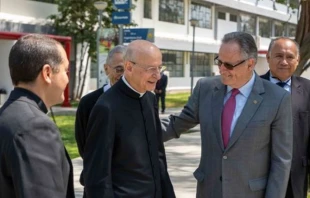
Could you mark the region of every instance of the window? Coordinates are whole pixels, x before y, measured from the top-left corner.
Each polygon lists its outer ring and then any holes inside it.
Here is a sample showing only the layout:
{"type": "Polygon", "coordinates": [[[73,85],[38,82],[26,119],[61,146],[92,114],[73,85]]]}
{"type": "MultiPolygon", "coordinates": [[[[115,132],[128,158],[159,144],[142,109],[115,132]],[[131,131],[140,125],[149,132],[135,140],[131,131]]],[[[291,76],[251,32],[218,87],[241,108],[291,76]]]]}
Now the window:
{"type": "Polygon", "coordinates": [[[159,21],[172,22],[170,23],[184,24],[184,0],[159,0],[159,21]]]}
{"type": "Polygon", "coordinates": [[[48,3],[52,3],[56,4],[56,0],[31,0],[34,1],[43,2],[48,3]]]}
{"type": "Polygon", "coordinates": [[[192,3],[191,6],[191,18],[197,19],[199,22],[197,26],[198,27],[211,29],[212,27],[212,14],[211,7],[205,5],[195,4],[197,3],[192,3]]]}
{"type": "Polygon", "coordinates": [[[244,14],[240,14],[241,22],[241,26],[240,30],[242,31],[250,34],[255,35],[255,29],[256,31],[255,25],[256,27],[256,22],[255,17],[250,15],[244,14]]]}
{"type": "Polygon", "coordinates": [[[261,37],[270,38],[271,36],[271,21],[267,19],[263,18],[259,18],[259,34],[261,37]]]}
{"type": "Polygon", "coordinates": [[[226,13],[224,12],[218,12],[218,19],[226,20],[226,13]]]}
{"type": "Polygon", "coordinates": [[[184,77],[184,52],[180,51],[165,50],[161,50],[163,56],[162,57],[162,61],[163,65],[167,67],[167,69],[169,72],[170,77],[184,77]]]}
{"type": "Polygon", "coordinates": [[[277,21],[275,21],[274,24],[274,35],[275,37],[284,36],[284,27],[281,22],[277,21]]]}
{"type": "Polygon", "coordinates": [[[296,33],[296,25],[290,24],[288,24],[287,27],[287,36],[290,37],[295,37],[296,33]]]}
{"type": "Polygon", "coordinates": [[[144,18],[147,18],[152,19],[152,0],[144,0],[144,18]]]}
{"type": "Polygon", "coordinates": [[[237,15],[231,14],[230,15],[230,21],[233,22],[237,22],[237,15]]]}
{"type": "Polygon", "coordinates": [[[201,53],[195,52],[194,59],[195,57],[195,61],[193,62],[192,62],[193,60],[192,54],[191,52],[190,58],[191,62],[194,63],[193,68],[193,76],[196,77],[200,77],[211,76],[212,72],[212,69],[210,63],[210,54],[205,53],[201,53]]]}

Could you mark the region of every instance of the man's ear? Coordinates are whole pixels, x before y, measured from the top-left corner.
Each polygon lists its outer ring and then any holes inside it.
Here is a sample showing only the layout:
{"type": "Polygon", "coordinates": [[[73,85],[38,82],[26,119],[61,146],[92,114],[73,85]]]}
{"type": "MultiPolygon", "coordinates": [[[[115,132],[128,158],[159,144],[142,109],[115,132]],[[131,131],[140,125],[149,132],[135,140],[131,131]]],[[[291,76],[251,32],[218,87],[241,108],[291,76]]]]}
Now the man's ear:
{"type": "Polygon", "coordinates": [[[104,64],[104,69],[107,76],[109,75],[109,70],[108,69],[109,65],[108,64],[104,64]]]}
{"type": "Polygon", "coordinates": [[[45,82],[49,84],[53,83],[52,82],[51,77],[53,73],[51,66],[47,64],[45,64],[42,69],[41,71],[41,75],[44,81],[45,82]]]}
{"type": "Polygon", "coordinates": [[[132,72],[133,67],[131,62],[127,61],[125,62],[124,63],[124,71],[126,71],[126,70],[130,72],[132,72]]]}
{"type": "Polygon", "coordinates": [[[254,58],[250,58],[248,61],[248,65],[250,69],[254,70],[255,64],[256,63],[254,58]]]}
{"type": "Polygon", "coordinates": [[[269,53],[267,51],[266,55],[266,59],[269,64],[270,57],[269,53]]]}

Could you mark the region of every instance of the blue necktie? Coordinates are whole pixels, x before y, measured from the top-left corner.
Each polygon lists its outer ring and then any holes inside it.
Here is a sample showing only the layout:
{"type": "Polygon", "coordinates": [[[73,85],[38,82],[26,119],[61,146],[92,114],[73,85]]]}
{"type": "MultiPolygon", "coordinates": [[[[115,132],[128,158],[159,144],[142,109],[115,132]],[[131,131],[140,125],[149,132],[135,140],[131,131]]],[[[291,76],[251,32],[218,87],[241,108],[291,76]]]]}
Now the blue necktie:
{"type": "Polygon", "coordinates": [[[287,83],[285,82],[280,82],[282,81],[276,83],[276,84],[281,87],[283,88],[287,83]]]}

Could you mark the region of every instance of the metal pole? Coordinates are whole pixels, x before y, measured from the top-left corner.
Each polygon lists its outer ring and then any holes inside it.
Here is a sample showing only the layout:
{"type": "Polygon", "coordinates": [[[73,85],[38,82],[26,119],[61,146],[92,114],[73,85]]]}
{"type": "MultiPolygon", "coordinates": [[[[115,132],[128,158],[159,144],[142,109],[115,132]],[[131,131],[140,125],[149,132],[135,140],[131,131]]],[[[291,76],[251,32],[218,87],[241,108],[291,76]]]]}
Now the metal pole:
{"type": "Polygon", "coordinates": [[[104,11],[100,10],[99,11],[99,18],[97,32],[97,44],[96,42],[97,48],[97,70],[98,68],[97,77],[97,89],[99,88],[100,84],[100,75],[101,67],[99,59],[100,59],[100,37],[101,29],[102,13],[104,11]]]}
{"type": "Polygon", "coordinates": [[[122,23],[119,27],[119,45],[123,45],[123,26],[122,23]]]}
{"type": "Polygon", "coordinates": [[[193,36],[192,51],[192,60],[191,60],[192,62],[190,66],[191,82],[191,92],[190,92],[192,96],[193,88],[193,77],[194,79],[193,71],[195,63],[195,24],[193,27],[193,36]]]}

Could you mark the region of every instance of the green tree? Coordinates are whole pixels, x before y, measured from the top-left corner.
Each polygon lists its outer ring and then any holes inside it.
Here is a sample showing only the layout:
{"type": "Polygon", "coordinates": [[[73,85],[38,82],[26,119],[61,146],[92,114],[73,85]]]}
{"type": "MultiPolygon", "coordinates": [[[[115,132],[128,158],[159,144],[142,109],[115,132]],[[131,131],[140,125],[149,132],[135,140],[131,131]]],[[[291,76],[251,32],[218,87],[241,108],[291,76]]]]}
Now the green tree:
{"type": "MultiPolygon", "coordinates": [[[[73,83],[72,95],[75,99],[79,99],[82,95],[86,77],[86,73],[88,69],[90,60],[96,63],[96,32],[98,24],[98,13],[97,9],[93,5],[96,0],[55,0],[58,6],[58,10],[59,14],[56,14],[49,17],[52,19],[55,27],[58,34],[72,37],[73,41],[73,46],[76,50],[79,43],[82,47],[80,49],[80,56],[75,58],[79,64],[78,68],[75,64],[75,68],[71,76],[76,76],[75,72],[79,72],[78,73],[77,87],[75,84],[75,77],[73,83]],[[82,63],[86,63],[85,67],[82,63]],[[77,67],[79,71],[75,71],[77,67]],[[74,89],[76,91],[74,94],[74,89]]],[[[118,29],[118,26],[112,24],[111,17],[113,10],[112,0],[104,0],[108,5],[104,12],[102,19],[102,26],[106,28],[113,28],[118,29]]],[[[129,24],[130,26],[135,24],[129,24]]]]}
{"type": "Polygon", "coordinates": [[[300,61],[298,66],[295,72],[295,74],[299,76],[306,70],[310,67],[310,52],[309,48],[310,44],[310,0],[301,0],[300,3],[300,16],[298,22],[296,31],[295,40],[299,43],[300,47],[300,61]]]}

